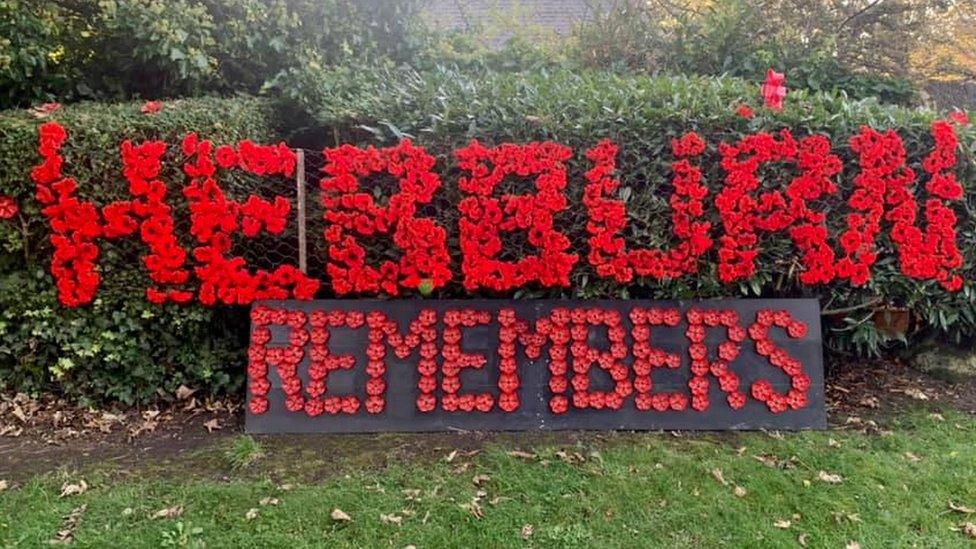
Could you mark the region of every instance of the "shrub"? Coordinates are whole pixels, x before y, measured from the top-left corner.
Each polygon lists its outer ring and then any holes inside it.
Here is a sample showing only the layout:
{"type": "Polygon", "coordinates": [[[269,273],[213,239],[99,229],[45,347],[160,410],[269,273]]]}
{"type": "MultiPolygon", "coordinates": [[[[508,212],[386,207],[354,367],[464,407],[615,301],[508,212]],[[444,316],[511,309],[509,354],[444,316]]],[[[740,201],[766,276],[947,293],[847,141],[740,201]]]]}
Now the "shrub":
{"type": "MultiPolygon", "coordinates": [[[[240,387],[246,321],[239,312],[195,307],[157,307],[144,300],[145,276],[138,261],[131,260],[142,253],[137,242],[104,246],[101,267],[108,275],[96,302],[87,308],[65,309],[58,304],[52,279],[48,273],[51,252],[47,241],[48,229],[35,201],[28,171],[37,161],[37,127],[40,121],[23,110],[0,112],[0,194],[15,196],[21,205],[23,223],[0,223],[0,384],[23,390],[57,389],[75,398],[135,402],[170,394],[181,384],[200,386],[219,393],[240,387]]],[[[156,116],[140,114],[140,103],[104,104],[83,103],[59,110],[51,116],[71,130],[71,138],[65,150],[69,171],[79,179],[81,197],[103,203],[128,195],[120,167],[119,143],[123,140],[164,139],[175,149],[185,133],[192,130],[221,143],[245,138],[268,142],[276,141],[271,107],[263,101],[249,98],[229,99],[203,99],[168,102],[156,116]]],[[[164,181],[183,181],[179,165],[169,161],[164,181]]],[[[171,185],[171,193],[178,197],[178,188],[171,185]]]]}
{"type": "Polygon", "coordinates": [[[425,38],[417,0],[232,0],[108,0],[100,2],[65,2],[58,0],[0,0],[0,105],[0,109],[27,105],[40,100],[159,98],[237,91],[256,93],[272,83],[277,74],[286,68],[314,64],[334,65],[345,59],[389,58],[399,62],[410,59],[423,47],[425,38]]]}
{"type": "Polygon", "coordinates": [[[27,2],[19,0],[0,0],[0,108],[37,101],[48,101],[55,94],[67,89],[70,78],[74,75],[71,69],[63,65],[63,56],[60,48],[62,37],[59,31],[64,23],[55,11],[47,9],[27,9],[27,2]]]}
{"type": "MultiPolygon", "coordinates": [[[[908,306],[918,319],[908,335],[912,341],[931,336],[957,343],[976,334],[976,307],[972,298],[976,276],[976,250],[970,214],[974,202],[976,140],[972,130],[964,130],[957,174],[966,187],[966,199],[953,207],[960,216],[958,243],[964,255],[966,284],[959,293],[946,292],[935,282],[909,279],[902,273],[887,228],[878,239],[879,257],[868,285],[856,287],[844,282],[812,287],[799,283],[795,247],[785,234],[763,235],[757,274],[740,283],[724,284],[718,280],[714,250],[702,261],[700,274],[669,281],[641,278],[623,284],[600,278],[587,263],[586,211],[581,205],[586,172],[592,166],[583,153],[605,137],[619,144],[620,199],[627,202],[630,226],[625,236],[631,247],[665,248],[671,243],[670,199],[671,140],[693,130],[710,142],[702,167],[712,198],[724,183],[715,146],[758,131],[790,128],[795,135],[824,134],[833,138],[833,152],[843,158],[844,170],[837,179],[842,192],[819,204],[836,239],[849,209],[846,204],[858,165],[847,141],[863,125],[897,129],[905,142],[913,169],[923,174],[919,161],[933,148],[929,127],[936,114],[846,99],[842,94],[790,93],[785,111],[773,114],[756,106],[759,89],[740,80],[712,78],[661,78],[554,69],[526,74],[475,69],[436,68],[426,71],[377,66],[367,70],[310,68],[281,81],[290,99],[279,111],[256,99],[205,99],[169,102],[157,116],[139,114],[139,104],[79,104],[52,115],[72,133],[65,150],[67,170],[82,183],[81,197],[101,205],[126,197],[117,145],[124,139],[164,138],[170,145],[164,177],[174,198],[185,181],[176,144],[191,129],[222,144],[245,138],[263,142],[277,142],[274,120],[285,124],[305,146],[391,145],[408,136],[435,156],[443,186],[423,211],[447,229],[452,270],[460,272],[458,212],[460,168],[453,152],[476,138],[489,145],[552,140],[572,148],[567,194],[571,209],[557,213],[556,227],[568,234],[581,258],[566,289],[527,287],[502,295],[511,297],[684,299],[726,296],[819,297],[824,308],[841,312],[828,317],[826,340],[830,349],[859,355],[882,352],[890,343],[873,323],[875,305],[908,306]],[[756,107],[758,117],[746,120],[735,113],[743,101],[756,107]]],[[[47,228],[34,199],[28,172],[36,162],[36,118],[25,111],[0,113],[0,193],[16,196],[23,209],[23,224],[0,223],[0,383],[23,389],[54,387],[75,398],[141,401],[167,394],[183,383],[219,392],[237,390],[242,380],[247,320],[241,308],[158,307],[144,301],[147,277],[137,259],[145,250],[135,238],[102,244],[100,268],[106,275],[94,305],[77,309],[60,308],[48,270],[47,228]]],[[[310,196],[310,274],[324,281],[321,297],[333,295],[321,261],[326,257],[320,206],[310,196]]],[[[369,258],[400,256],[387,238],[369,241],[369,258]]],[[[458,276],[432,297],[466,297],[458,276]]],[[[772,168],[762,174],[769,189],[781,185],[782,172],[772,168]]],[[[367,184],[381,195],[387,194],[389,180],[381,176],[367,184]]],[[[310,154],[309,175],[313,183],[322,160],[310,154]]],[[[186,226],[178,226],[178,235],[185,249],[192,249],[186,226]]],[[[718,234],[720,222],[710,203],[707,214],[718,234]]],[[[186,204],[177,202],[177,220],[187,220],[186,204]]],[[[505,184],[521,190],[527,182],[514,180],[505,184]]],[[[419,286],[414,296],[428,293],[419,286]]]]}
{"type": "Polygon", "coordinates": [[[883,6],[867,17],[883,29],[864,30],[867,39],[857,33],[865,23],[833,4],[816,0],[800,3],[777,0],[717,0],[693,6],[653,2],[637,3],[626,0],[609,1],[603,9],[593,11],[591,20],[576,28],[573,58],[590,67],[612,67],[645,73],[727,75],[759,81],[769,67],[789,73],[791,86],[812,91],[843,91],[855,99],[875,97],[884,102],[911,104],[918,98],[915,88],[906,77],[907,60],[894,57],[903,52],[902,44],[913,42],[912,33],[925,18],[919,14],[925,7],[922,3],[889,13],[883,6]],[[912,21],[900,18],[907,13],[916,14],[912,21]]]}
{"type": "MultiPolygon", "coordinates": [[[[585,264],[586,228],[585,210],[581,207],[584,172],[591,167],[583,152],[609,137],[621,146],[618,168],[630,216],[629,246],[665,248],[670,240],[670,140],[694,129],[710,142],[705,177],[713,198],[724,180],[714,144],[735,140],[754,131],[791,128],[795,135],[824,134],[832,138],[834,150],[844,161],[844,172],[837,178],[841,192],[825,204],[837,213],[828,215],[831,236],[840,234],[858,162],[847,141],[864,125],[897,129],[905,141],[912,167],[925,178],[919,162],[933,148],[930,127],[936,113],[879,105],[875,100],[852,101],[839,93],[817,94],[792,91],[782,114],[756,109],[760,116],[750,121],[735,114],[740,103],[759,103],[759,89],[738,79],[630,76],[587,71],[553,70],[523,74],[461,71],[445,68],[423,72],[401,69],[350,72],[341,79],[340,93],[333,93],[336,80],[330,71],[308,72],[285,88],[304,104],[293,105],[317,119],[326,146],[342,143],[389,145],[410,136],[435,156],[444,185],[437,203],[437,217],[454,239],[449,244],[455,273],[459,268],[456,205],[461,197],[456,184],[461,175],[454,153],[475,138],[486,144],[551,140],[571,147],[575,153],[569,164],[569,210],[559,215],[557,226],[566,231],[582,256],[573,273],[571,290],[525,289],[514,294],[519,297],[642,298],[664,299],[726,296],[819,297],[825,310],[856,308],[843,315],[829,317],[827,343],[834,350],[860,354],[881,352],[887,339],[874,328],[872,308],[864,305],[882,297],[883,304],[911,307],[918,320],[908,337],[921,339],[935,333],[956,343],[976,333],[976,309],[971,281],[958,293],[948,293],[934,283],[911,280],[902,275],[886,228],[879,242],[879,259],[870,283],[860,288],[838,282],[825,287],[798,284],[794,247],[785,233],[763,237],[759,271],[750,280],[730,286],[717,281],[714,250],[706,259],[703,274],[664,283],[642,278],[627,286],[601,279],[585,264]]],[[[958,176],[967,188],[967,205],[974,201],[974,134],[964,131],[958,176]]],[[[969,244],[968,206],[957,206],[960,246],[965,256],[965,279],[976,280],[976,246],[969,244]]],[[[440,295],[464,295],[457,283],[440,295]]],[[[390,253],[385,243],[377,243],[373,254],[390,253]]],[[[713,227],[720,227],[718,218],[710,218],[713,227]]]]}

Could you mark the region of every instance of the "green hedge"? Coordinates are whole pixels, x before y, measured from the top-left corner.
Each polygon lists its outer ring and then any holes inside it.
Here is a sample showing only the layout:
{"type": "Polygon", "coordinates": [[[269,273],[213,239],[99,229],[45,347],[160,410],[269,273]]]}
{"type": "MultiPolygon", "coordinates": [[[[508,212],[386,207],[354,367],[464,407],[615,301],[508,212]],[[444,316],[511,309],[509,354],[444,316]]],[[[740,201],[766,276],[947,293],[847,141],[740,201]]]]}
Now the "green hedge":
{"type": "MultiPolygon", "coordinates": [[[[445,186],[438,196],[436,216],[448,229],[454,270],[459,271],[456,210],[458,167],[452,153],[475,137],[488,144],[550,139],[574,148],[568,195],[573,207],[559,218],[559,227],[569,233],[585,256],[585,215],[581,205],[585,150],[607,137],[620,144],[619,169],[632,219],[629,245],[661,247],[669,243],[670,139],[695,129],[713,144],[759,130],[793,129],[795,134],[824,133],[833,138],[835,150],[846,161],[840,184],[845,200],[856,168],[846,141],[863,124],[900,130],[915,168],[931,147],[929,125],[935,114],[850,101],[839,95],[790,94],[785,112],[744,120],[733,112],[742,101],[757,104],[758,88],[733,79],[668,79],[557,70],[529,75],[435,69],[423,72],[377,67],[365,70],[295,72],[281,82],[289,97],[277,106],[253,98],[174,100],[157,116],[140,115],[138,102],[115,105],[78,104],[51,115],[72,133],[65,150],[67,172],[80,179],[82,197],[101,204],[126,196],[117,145],[122,139],[161,138],[176,146],[186,130],[225,143],[244,138],[271,143],[286,135],[294,145],[317,148],[344,142],[387,145],[409,136],[435,154],[445,186]]],[[[30,224],[0,223],[0,384],[22,390],[57,389],[76,399],[146,401],[186,384],[215,392],[238,391],[244,374],[242,354],[246,344],[246,320],[241,309],[153,306],[142,299],[147,277],[134,258],[144,251],[138,242],[126,240],[102,245],[101,268],[107,273],[94,306],[68,311],[58,306],[48,268],[47,230],[34,199],[28,171],[36,162],[36,128],[42,121],[23,111],[0,112],[0,193],[16,196],[30,224]]],[[[934,283],[913,281],[900,274],[886,231],[878,242],[882,253],[870,285],[857,289],[844,284],[810,288],[799,285],[787,267],[795,255],[792,243],[783,235],[763,237],[758,275],[743,284],[723,285],[716,280],[714,252],[705,260],[702,275],[665,283],[641,278],[626,286],[601,280],[582,262],[574,272],[572,290],[521,289],[514,297],[682,298],[724,296],[815,296],[828,310],[856,306],[881,295],[889,305],[910,307],[919,319],[908,337],[913,341],[933,337],[961,343],[976,334],[976,312],[971,281],[957,294],[947,294],[934,283]]],[[[960,206],[960,244],[966,263],[965,279],[976,280],[976,167],[976,134],[965,131],[959,173],[968,194],[960,206]]],[[[871,321],[871,309],[865,308],[826,321],[828,347],[857,355],[891,349],[871,321]]],[[[706,180],[714,196],[722,180],[713,146],[706,161],[706,180]]],[[[165,175],[175,196],[183,183],[179,155],[173,153],[165,175]]],[[[324,256],[317,227],[311,233],[313,265],[324,256]]],[[[436,294],[436,298],[464,295],[458,282],[436,294]]],[[[835,235],[843,216],[831,215],[835,235]]]]}
{"type": "MultiPolygon", "coordinates": [[[[570,166],[569,210],[558,223],[584,251],[586,235],[582,204],[583,172],[590,167],[583,153],[605,137],[621,145],[618,167],[623,186],[629,188],[628,208],[631,218],[630,246],[665,247],[671,234],[669,200],[670,139],[694,129],[712,143],[705,176],[713,198],[723,183],[715,143],[736,140],[747,133],[791,128],[796,136],[819,133],[831,136],[835,152],[844,160],[844,171],[839,180],[840,194],[828,204],[841,214],[829,216],[834,245],[848,210],[845,203],[858,167],[847,141],[865,124],[879,129],[896,128],[905,141],[913,167],[924,182],[921,160],[931,149],[930,125],[938,113],[879,104],[874,100],[852,101],[841,93],[824,94],[790,91],[784,112],[774,114],[762,109],[759,87],[737,79],[632,76],[593,71],[546,70],[523,74],[463,71],[444,67],[420,73],[407,69],[335,72],[326,70],[296,73],[283,89],[289,90],[292,109],[318,121],[318,133],[304,133],[302,137],[319,136],[328,145],[339,142],[387,145],[404,136],[412,137],[438,158],[438,169],[445,183],[445,203],[457,200],[457,164],[451,152],[475,138],[487,144],[551,139],[575,149],[570,166]],[[756,109],[757,117],[748,121],[736,115],[736,107],[745,101],[756,109]]],[[[762,237],[758,274],[750,281],[736,285],[720,285],[715,275],[716,253],[710,252],[703,275],[666,283],[645,279],[627,287],[598,279],[587,266],[576,267],[573,290],[564,294],[584,298],[609,297],[681,298],[723,296],[818,296],[825,309],[845,309],[882,297],[887,305],[910,307],[918,318],[908,337],[913,341],[936,337],[959,344],[976,334],[976,239],[973,210],[976,205],[976,134],[971,127],[959,135],[963,144],[958,177],[966,189],[966,202],[955,206],[960,215],[960,247],[965,257],[965,278],[970,281],[960,293],[948,294],[935,283],[909,280],[900,273],[886,227],[878,242],[881,255],[870,284],[856,289],[845,283],[822,287],[801,287],[789,267],[796,253],[786,234],[762,237]]],[[[828,347],[836,351],[860,355],[901,348],[876,330],[868,307],[826,322],[828,347]]],[[[455,239],[451,245],[455,266],[459,265],[453,211],[441,215],[455,239]]],[[[560,297],[564,293],[529,291],[520,295],[560,297]]],[[[710,207],[713,227],[719,227],[715,209],[710,207]]]]}
{"type": "MultiPolygon", "coordinates": [[[[109,105],[83,103],[61,109],[48,118],[38,119],[25,111],[3,111],[0,116],[0,193],[16,197],[29,224],[25,228],[19,221],[0,223],[0,385],[22,390],[57,389],[73,397],[136,402],[172,393],[181,383],[220,393],[241,386],[243,342],[239,312],[195,307],[155,307],[142,298],[147,279],[135,258],[140,254],[138,241],[102,245],[101,267],[107,274],[97,300],[91,307],[68,310],[59,306],[48,269],[50,260],[46,223],[33,196],[33,185],[28,174],[37,161],[37,125],[52,118],[65,126],[71,134],[65,148],[66,172],[79,180],[81,197],[101,204],[127,195],[127,184],[121,173],[119,144],[123,139],[164,139],[177,151],[183,135],[192,130],[221,143],[245,138],[266,142],[277,141],[273,111],[265,101],[250,98],[228,99],[201,99],[169,101],[157,116],[140,114],[140,102],[109,105]]],[[[168,162],[165,180],[171,184],[171,195],[178,196],[183,180],[179,163],[168,162]]]]}

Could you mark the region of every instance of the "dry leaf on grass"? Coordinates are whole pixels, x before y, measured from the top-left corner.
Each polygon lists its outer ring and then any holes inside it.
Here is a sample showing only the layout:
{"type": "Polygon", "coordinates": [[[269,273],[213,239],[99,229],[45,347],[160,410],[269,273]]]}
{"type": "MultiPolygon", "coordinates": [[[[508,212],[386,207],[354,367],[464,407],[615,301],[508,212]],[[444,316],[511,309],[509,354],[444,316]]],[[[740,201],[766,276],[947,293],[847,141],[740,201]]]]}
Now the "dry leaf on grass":
{"type": "Polygon", "coordinates": [[[340,509],[336,508],[330,514],[331,519],[338,522],[348,522],[352,521],[352,517],[340,509]]]}
{"type": "Polygon", "coordinates": [[[743,487],[739,486],[735,486],[734,491],[733,491],[735,496],[740,498],[745,497],[748,493],[748,491],[743,487]]]}
{"type": "Polygon", "coordinates": [[[63,484],[59,497],[62,498],[81,494],[87,491],[89,487],[86,481],[83,479],[76,483],[67,482],[63,484]]]}
{"type": "Polygon", "coordinates": [[[843,478],[839,475],[820,470],[818,474],[818,479],[826,483],[831,484],[839,484],[843,482],[843,478]]]}
{"type": "Polygon", "coordinates": [[[247,511],[245,515],[245,519],[249,521],[256,519],[258,517],[259,511],[257,508],[252,508],[247,511]]]}
{"type": "Polygon", "coordinates": [[[490,476],[482,474],[483,475],[477,475],[472,479],[472,483],[476,486],[481,486],[482,484],[491,480],[490,476]]]}
{"type": "Polygon", "coordinates": [[[724,486],[729,483],[724,479],[724,475],[721,469],[716,468],[711,470],[712,475],[718,482],[724,486]]]}
{"type": "Polygon", "coordinates": [[[851,541],[846,545],[846,549],[861,549],[861,547],[859,543],[855,541],[851,541]]]}
{"type": "Polygon", "coordinates": [[[399,526],[402,524],[403,517],[395,514],[381,514],[380,517],[381,522],[385,524],[393,524],[399,526]]]}
{"type": "Polygon", "coordinates": [[[526,459],[536,459],[537,455],[536,454],[519,450],[513,450],[508,452],[508,455],[511,457],[526,459]]]}
{"type": "Polygon", "coordinates": [[[47,542],[52,545],[69,544],[74,543],[74,533],[81,520],[87,508],[87,505],[83,505],[74,509],[65,517],[63,522],[55,537],[47,542]]]}
{"type": "Polygon", "coordinates": [[[774,526],[781,529],[789,529],[792,525],[792,521],[787,519],[781,519],[774,522],[774,526]]]}
{"type": "Polygon", "coordinates": [[[527,540],[534,534],[534,529],[533,525],[529,524],[525,524],[521,529],[521,536],[523,540],[527,540]]]}
{"type": "Polygon", "coordinates": [[[480,519],[484,518],[485,514],[481,506],[478,501],[481,498],[477,497],[474,497],[469,504],[461,504],[460,506],[467,511],[472,514],[475,518],[480,519]]]}
{"type": "Polygon", "coordinates": [[[512,498],[507,497],[503,496],[497,496],[489,500],[489,504],[493,506],[496,506],[505,501],[508,501],[512,499],[512,498]]]}
{"type": "Polygon", "coordinates": [[[223,426],[218,418],[213,418],[202,425],[207,429],[209,433],[211,433],[216,430],[219,430],[223,428],[223,426]]]}
{"type": "Polygon", "coordinates": [[[9,487],[9,485],[8,481],[4,479],[0,479],[0,492],[6,491],[9,487]]]}
{"type": "Polygon", "coordinates": [[[973,508],[955,503],[950,501],[948,505],[949,509],[952,511],[965,514],[972,514],[976,513],[976,508],[973,508]]]}
{"type": "Polygon", "coordinates": [[[270,497],[265,497],[260,500],[259,503],[262,506],[277,506],[280,502],[278,498],[270,497]]]}
{"type": "Polygon", "coordinates": [[[161,509],[155,513],[151,518],[155,519],[174,518],[182,516],[184,509],[182,505],[178,505],[170,507],[161,509]]]}

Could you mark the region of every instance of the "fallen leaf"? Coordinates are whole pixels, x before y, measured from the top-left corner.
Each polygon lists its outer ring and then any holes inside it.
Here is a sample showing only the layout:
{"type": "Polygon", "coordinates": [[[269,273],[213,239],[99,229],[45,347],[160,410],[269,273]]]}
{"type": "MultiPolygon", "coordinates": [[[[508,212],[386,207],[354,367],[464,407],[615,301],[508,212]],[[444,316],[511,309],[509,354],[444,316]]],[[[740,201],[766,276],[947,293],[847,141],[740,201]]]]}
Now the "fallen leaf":
{"type": "Polygon", "coordinates": [[[462,504],[461,507],[468,511],[475,517],[479,519],[485,518],[484,512],[482,508],[478,502],[478,498],[474,498],[470,503],[466,504],[462,504]]]}
{"type": "Polygon", "coordinates": [[[792,521],[787,519],[781,519],[776,521],[775,520],[774,526],[781,529],[787,529],[791,527],[792,525],[792,521]]]}
{"type": "Polygon", "coordinates": [[[855,541],[847,542],[846,549],[860,549],[861,547],[859,543],[855,541]]]}
{"type": "Polygon", "coordinates": [[[740,498],[745,497],[748,493],[746,489],[740,486],[735,486],[734,490],[734,494],[735,496],[740,498]]]}
{"type": "Polygon", "coordinates": [[[9,485],[8,481],[4,479],[0,479],[0,492],[6,491],[9,487],[9,485]]]}
{"type": "Polygon", "coordinates": [[[490,481],[491,477],[487,475],[477,475],[472,479],[472,483],[476,486],[479,486],[486,482],[490,481]]]}
{"type": "Polygon", "coordinates": [[[904,390],[905,394],[916,400],[924,401],[930,399],[929,395],[928,395],[920,389],[916,388],[909,388],[904,390]]]}
{"type": "Polygon", "coordinates": [[[832,514],[834,519],[836,523],[841,523],[845,521],[852,523],[861,523],[862,521],[858,513],[834,512],[832,514]]]}
{"type": "Polygon", "coordinates": [[[951,501],[950,501],[948,505],[950,510],[956,512],[964,514],[971,514],[976,513],[976,509],[969,507],[957,504],[951,501]]]}
{"type": "Polygon", "coordinates": [[[421,489],[403,489],[402,492],[407,500],[416,501],[420,501],[421,489]]]}
{"type": "Polygon", "coordinates": [[[922,461],[920,457],[911,452],[905,452],[905,458],[912,462],[917,462],[922,461]]]}
{"type": "Polygon", "coordinates": [[[870,408],[878,408],[880,404],[878,398],[873,396],[866,396],[859,401],[859,405],[870,408]]]}
{"type": "Polygon", "coordinates": [[[133,508],[129,507],[126,507],[121,513],[122,517],[127,517],[132,516],[135,512],[133,508]]]}
{"type": "Polygon", "coordinates": [[[841,443],[836,440],[832,438],[831,437],[828,441],[828,446],[833,448],[837,448],[841,447],[841,443]]]}
{"type": "Polygon", "coordinates": [[[523,540],[527,540],[534,534],[534,529],[533,525],[529,524],[524,524],[521,529],[521,536],[523,540]]]}
{"type": "Polygon", "coordinates": [[[930,413],[928,416],[929,418],[939,422],[945,421],[945,419],[943,415],[938,413],[930,413]]]}
{"type": "Polygon", "coordinates": [[[577,452],[569,452],[564,450],[560,450],[554,454],[563,461],[570,464],[583,463],[586,461],[586,458],[581,454],[577,452]]]}
{"type": "Polygon", "coordinates": [[[260,499],[259,504],[262,506],[277,506],[280,502],[278,498],[268,497],[260,499]]]}
{"type": "Polygon", "coordinates": [[[74,541],[74,532],[87,508],[87,505],[83,505],[72,510],[68,515],[64,517],[61,527],[55,535],[56,536],[47,542],[52,545],[67,544],[72,544],[74,541]]]}
{"type": "Polygon", "coordinates": [[[801,533],[798,537],[797,541],[800,546],[802,547],[806,547],[807,545],[807,534],[805,533],[801,533]]]}
{"type": "Polygon", "coordinates": [[[352,517],[340,509],[336,508],[332,511],[330,516],[332,520],[339,522],[348,522],[352,521],[352,517]]]}
{"type": "Polygon", "coordinates": [[[83,478],[78,483],[74,484],[67,482],[63,484],[60,495],[61,498],[81,494],[87,491],[89,486],[83,478]]]}
{"type": "Polygon", "coordinates": [[[381,514],[380,517],[381,522],[385,524],[394,524],[398,526],[402,524],[402,517],[398,515],[394,514],[381,514]]]}
{"type": "Polygon", "coordinates": [[[826,472],[821,470],[818,474],[818,479],[826,483],[833,484],[839,484],[843,482],[843,478],[839,475],[826,472]]]}
{"type": "Polygon", "coordinates": [[[967,536],[971,538],[976,539],[976,524],[971,522],[967,522],[962,525],[961,529],[967,536]]]}
{"type": "Polygon", "coordinates": [[[20,405],[15,404],[11,412],[15,417],[23,423],[27,423],[28,419],[26,415],[20,405]]]}
{"type": "Polygon", "coordinates": [[[216,430],[220,430],[223,427],[218,418],[213,418],[202,425],[207,429],[209,433],[211,433],[216,430]]]}
{"type": "Polygon", "coordinates": [[[252,508],[247,511],[245,515],[245,519],[249,521],[253,520],[257,518],[259,512],[257,508],[252,508]]]}
{"type": "Polygon", "coordinates": [[[184,509],[182,505],[175,506],[161,509],[155,513],[152,517],[153,519],[174,518],[181,516],[183,513],[184,509]]]}
{"type": "Polygon", "coordinates": [[[449,456],[446,456],[445,460],[448,464],[454,461],[458,454],[458,450],[454,450],[447,455],[449,456]]]}
{"type": "Polygon", "coordinates": [[[489,500],[489,504],[493,506],[496,506],[501,503],[501,502],[510,500],[511,498],[503,496],[497,496],[489,500]]]}
{"type": "Polygon", "coordinates": [[[536,454],[519,450],[513,450],[508,452],[508,456],[525,459],[534,459],[538,456],[536,454]]]}
{"type": "Polygon", "coordinates": [[[718,482],[724,486],[729,483],[724,479],[724,475],[721,469],[716,468],[711,470],[712,475],[718,482]]]}
{"type": "Polygon", "coordinates": [[[283,491],[289,491],[293,489],[293,485],[289,484],[282,484],[277,487],[278,490],[283,491]]]}
{"type": "Polygon", "coordinates": [[[760,462],[769,467],[778,467],[779,461],[775,456],[765,455],[754,455],[753,458],[760,462]]]}
{"type": "Polygon", "coordinates": [[[180,385],[176,391],[176,395],[177,399],[182,400],[186,400],[196,392],[196,390],[188,388],[186,385],[180,385]]]}

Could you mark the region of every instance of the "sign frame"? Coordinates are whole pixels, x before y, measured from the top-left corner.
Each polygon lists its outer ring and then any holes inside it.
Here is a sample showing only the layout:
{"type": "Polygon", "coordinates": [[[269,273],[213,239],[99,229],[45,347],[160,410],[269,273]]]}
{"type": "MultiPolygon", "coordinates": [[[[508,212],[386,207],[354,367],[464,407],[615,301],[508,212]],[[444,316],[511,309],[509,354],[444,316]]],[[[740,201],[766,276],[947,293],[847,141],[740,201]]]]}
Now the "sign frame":
{"type": "MultiPolygon", "coordinates": [[[[416,352],[401,360],[390,350],[387,354],[385,409],[374,415],[360,407],[356,413],[322,414],[312,418],[305,411],[287,412],[282,381],[273,365],[268,367],[268,411],[255,415],[250,406],[253,395],[249,389],[245,428],[247,433],[356,433],[379,432],[608,430],[773,430],[826,429],[825,391],[819,302],[815,299],[629,300],[508,300],[504,299],[404,300],[361,299],[300,301],[292,300],[255,302],[254,307],[272,307],[307,313],[315,311],[381,311],[406,334],[410,323],[423,309],[438,311],[438,345],[442,344],[443,313],[450,310],[485,310],[493,312],[493,324],[463,329],[462,349],[469,353],[483,353],[488,360],[483,368],[461,370],[462,392],[498,392],[498,310],[511,309],[530,325],[556,308],[614,309],[621,313],[629,347],[634,345],[628,313],[631,308],[678,308],[682,314],[680,325],[653,327],[651,341],[654,346],[682,356],[680,369],[656,368],[652,374],[654,391],[687,391],[690,376],[687,331],[687,311],[736,310],[742,327],[748,329],[761,310],[785,311],[808,327],[802,339],[790,337],[786,330],[775,326],[768,330],[770,340],[801,362],[810,381],[805,407],[776,414],[749,393],[752,382],[765,377],[780,392],[790,389],[790,377],[756,352],[756,344],[748,337],[742,342],[739,355],[728,367],[738,375],[747,402],[739,411],[731,408],[714,377],[709,386],[709,406],[705,411],[687,410],[643,411],[637,409],[631,394],[619,410],[576,409],[571,403],[566,413],[556,414],[550,410],[548,355],[545,351],[536,359],[527,359],[522,345],[517,345],[520,407],[509,413],[495,407],[489,412],[442,411],[420,412],[416,405],[418,374],[416,352]]],[[[327,383],[330,394],[365,396],[365,351],[368,328],[355,329],[334,328],[328,346],[333,353],[355,355],[355,367],[330,373],[327,383]]],[[[721,326],[707,329],[705,342],[711,358],[717,345],[727,337],[721,326]]],[[[589,330],[588,344],[604,350],[608,345],[604,327],[589,330]]],[[[607,387],[610,375],[594,365],[588,373],[595,389],[607,387]]],[[[271,326],[272,337],[269,348],[288,342],[290,327],[271,326]]],[[[308,382],[309,353],[307,349],[297,371],[304,387],[308,382]]],[[[622,361],[632,366],[633,353],[622,361]]],[[[635,372],[627,367],[632,380],[635,372]]]]}

